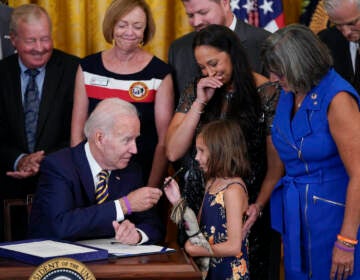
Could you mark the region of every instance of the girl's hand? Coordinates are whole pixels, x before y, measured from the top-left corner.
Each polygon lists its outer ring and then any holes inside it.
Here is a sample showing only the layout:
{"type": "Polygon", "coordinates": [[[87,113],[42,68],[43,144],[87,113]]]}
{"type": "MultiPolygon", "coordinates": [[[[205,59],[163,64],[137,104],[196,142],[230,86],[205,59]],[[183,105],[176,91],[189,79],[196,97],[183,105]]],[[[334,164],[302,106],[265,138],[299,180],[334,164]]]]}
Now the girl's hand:
{"type": "Polygon", "coordinates": [[[209,251],[205,248],[201,246],[195,245],[191,243],[190,239],[188,239],[185,244],[184,247],[185,251],[191,256],[196,257],[210,257],[211,255],[209,251]]]}
{"type": "Polygon", "coordinates": [[[190,239],[188,239],[185,244],[184,247],[185,251],[191,256],[194,256],[194,254],[196,250],[194,250],[194,246],[195,248],[196,246],[192,244],[189,240],[190,239]]]}
{"type": "Polygon", "coordinates": [[[208,101],[212,98],[214,94],[216,89],[221,87],[224,85],[221,81],[214,77],[204,77],[206,78],[202,78],[198,81],[197,88],[197,98],[200,102],[204,103],[208,103],[208,101]]]}
{"type": "Polygon", "coordinates": [[[172,177],[167,177],[166,179],[165,177],[164,183],[168,182],[170,179],[170,181],[166,187],[165,186],[164,191],[168,199],[172,205],[174,205],[178,203],[178,202],[181,198],[181,196],[178,184],[177,183],[172,177]]]}

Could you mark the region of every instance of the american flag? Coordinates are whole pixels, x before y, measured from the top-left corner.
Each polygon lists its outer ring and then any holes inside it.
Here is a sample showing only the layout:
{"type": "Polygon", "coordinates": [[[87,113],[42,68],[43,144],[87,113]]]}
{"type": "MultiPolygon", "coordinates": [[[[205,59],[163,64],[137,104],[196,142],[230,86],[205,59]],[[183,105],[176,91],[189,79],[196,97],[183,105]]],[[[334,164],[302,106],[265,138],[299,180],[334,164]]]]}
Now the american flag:
{"type": "Polygon", "coordinates": [[[284,17],[281,0],[231,0],[231,7],[235,15],[246,22],[255,26],[261,27],[271,32],[273,32],[280,28],[285,26],[284,17]]]}

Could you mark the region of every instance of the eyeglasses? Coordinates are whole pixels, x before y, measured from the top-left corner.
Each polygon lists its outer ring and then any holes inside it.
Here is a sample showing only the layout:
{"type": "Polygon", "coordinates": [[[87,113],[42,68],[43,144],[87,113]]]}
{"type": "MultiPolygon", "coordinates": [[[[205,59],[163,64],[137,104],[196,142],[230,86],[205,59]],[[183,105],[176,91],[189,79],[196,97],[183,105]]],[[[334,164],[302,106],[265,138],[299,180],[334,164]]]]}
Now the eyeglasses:
{"type": "Polygon", "coordinates": [[[333,23],[333,24],[336,28],[340,29],[346,26],[348,27],[352,27],[356,26],[359,22],[360,20],[360,16],[355,19],[346,23],[339,24],[337,23],[333,23]]]}

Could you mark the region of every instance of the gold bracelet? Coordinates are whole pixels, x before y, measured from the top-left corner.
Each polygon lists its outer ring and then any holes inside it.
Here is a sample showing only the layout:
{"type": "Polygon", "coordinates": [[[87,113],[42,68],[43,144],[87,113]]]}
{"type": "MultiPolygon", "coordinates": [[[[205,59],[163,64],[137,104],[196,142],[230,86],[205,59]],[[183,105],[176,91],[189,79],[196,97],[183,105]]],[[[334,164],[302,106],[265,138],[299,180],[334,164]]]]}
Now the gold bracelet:
{"type": "Polygon", "coordinates": [[[195,112],[199,114],[203,114],[205,112],[203,111],[198,111],[194,109],[195,112]]]}
{"type": "Polygon", "coordinates": [[[194,103],[195,102],[196,102],[205,106],[208,104],[206,102],[195,99],[194,103]]]}
{"type": "Polygon", "coordinates": [[[338,242],[342,244],[347,247],[351,248],[355,247],[355,245],[339,239],[337,239],[337,243],[338,242]]]}
{"type": "Polygon", "coordinates": [[[201,114],[205,112],[203,111],[199,111],[195,108],[192,106],[191,107],[196,113],[201,114]]]}
{"type": "Polygon", "coordinates": [[[357,245],[358,244],[358,240],[351,239],[343,236],[339,234],[338,233],[337,238],[339,241],[343,241],[353,245],[357,245]]]}

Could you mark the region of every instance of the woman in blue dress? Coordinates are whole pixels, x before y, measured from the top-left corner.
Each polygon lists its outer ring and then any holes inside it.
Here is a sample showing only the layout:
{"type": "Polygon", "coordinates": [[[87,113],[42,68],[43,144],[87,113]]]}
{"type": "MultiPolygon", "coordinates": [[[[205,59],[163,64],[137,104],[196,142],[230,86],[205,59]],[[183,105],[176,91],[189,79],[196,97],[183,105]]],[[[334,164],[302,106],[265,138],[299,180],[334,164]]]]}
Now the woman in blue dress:
{"type": "Polygon", "coordinates": [[[360,248],[357,244],[360,236],[359,229],[360,215],[360,128],[359,97],[355,89],[332,69],[332,60],[329,51],[307,27],[299,25],[291,25],[276,32],[266,40],[263,53],[264,61],[270,73],[270,80],[278,82],[282,88],[272,127],[273,154],[278,154],[278,159],[271,164],[278,165],[278,172],[267,177],[263,185],[257,202],[264,204],[271,194],[271,215],[273,227],[282,234],[284,247],[285,278],[289,280],[360,279],[360,248]],[[280,179],[275,187],[275,179],[280,179]]]}

